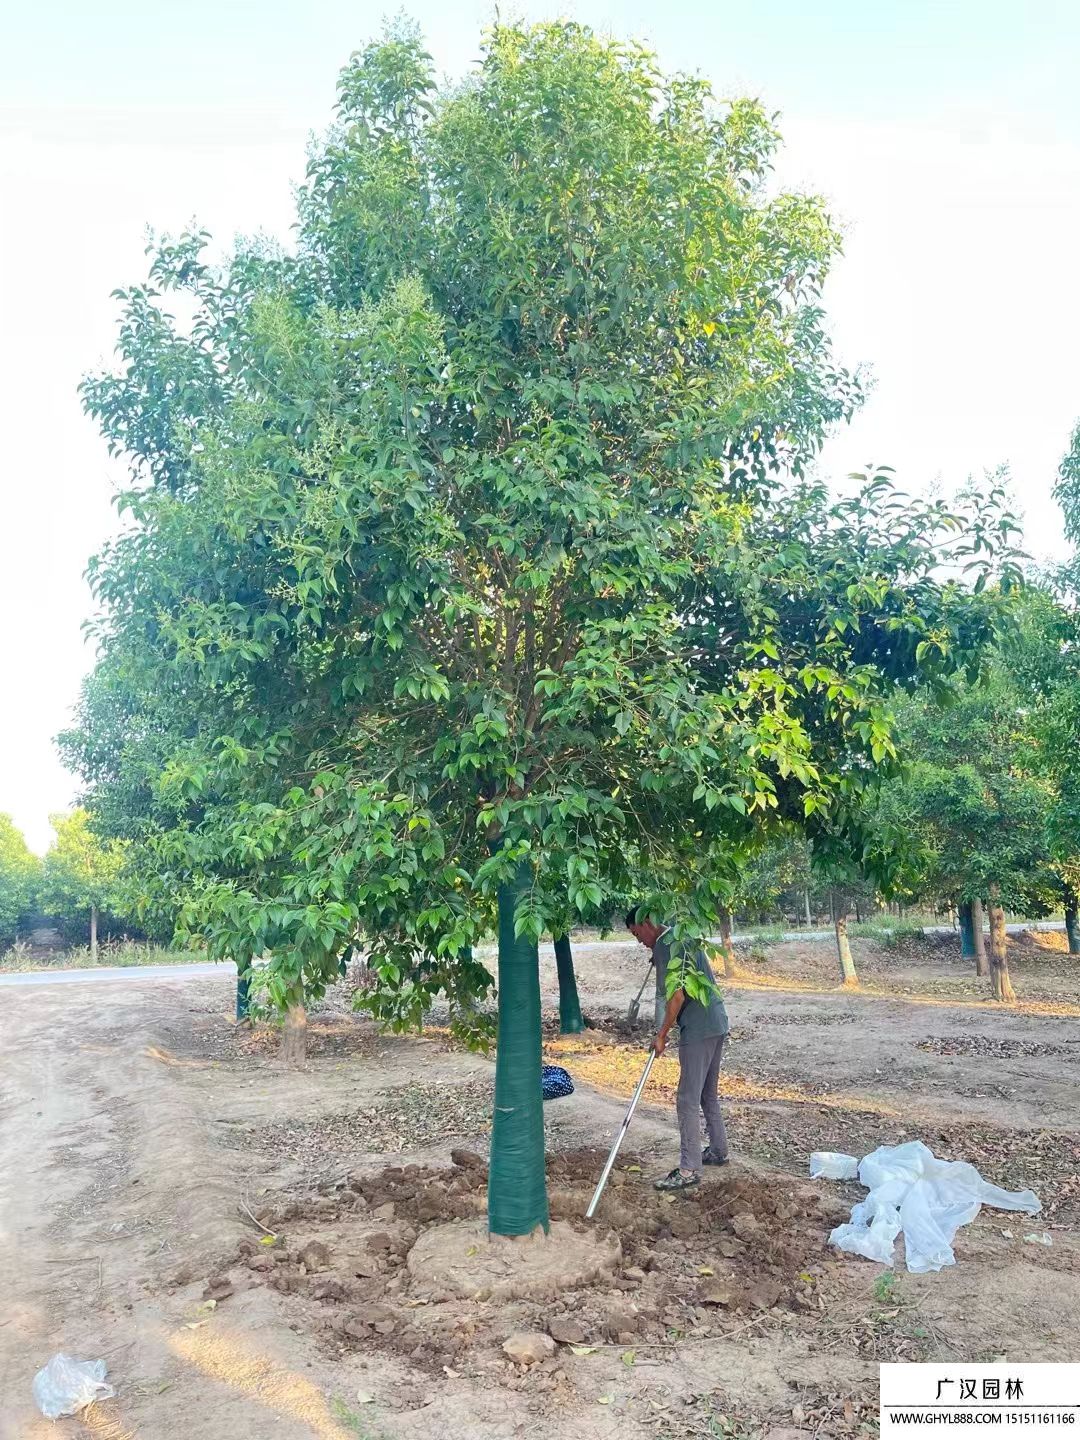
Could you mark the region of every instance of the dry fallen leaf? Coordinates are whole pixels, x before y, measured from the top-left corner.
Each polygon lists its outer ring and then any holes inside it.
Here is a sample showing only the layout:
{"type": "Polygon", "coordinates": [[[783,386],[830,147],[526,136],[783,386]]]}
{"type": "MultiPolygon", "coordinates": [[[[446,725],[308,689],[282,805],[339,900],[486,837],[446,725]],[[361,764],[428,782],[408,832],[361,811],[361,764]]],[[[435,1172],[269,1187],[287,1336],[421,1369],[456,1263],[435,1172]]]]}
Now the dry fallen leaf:
{"type": "Polygon", "coordinates": [[[697,1275],[705,1277],[710,1277],[714,1276],[715,1272],[713,1268],[709,1266],[702,1266],[698,1268],[697,1275]]]}
{"type": "Polygon", "coordinates": [[[361,1389],[356,1394],[356,1403],[363,1405],[374,1403],[375,1398],[374,1395],[361,1389]]]}
{"type": "Polygon", "coordinates": [[[621,1359],[623,1364],[628,1367],[632,1367],[635,1362],[635,1350],[627,1350],[622,1354],[621,1359]]]}
{"type": "Polygon", "coordinates": [[[581,1345],[571,1345],[570,1348],[572,1353],[578,1356],[584,1356],[595,1353],[596,1347],[581,1345]]]}
{"type": "Polygon", "coordinates": [[[197,1313],[205,1313],[214,1311],[217,1306],[217,1301],[212,1298],[205,1301],[197,1307],[197,1313]]]}
{"type": "Polygon", "coordinates": [[[447,1365],[443,1365],[443,1372],[448,1379],[453,1379],[460,1378],[460,1373],[447,1365]]]}
{"type": "Polygon", "coordinates": [[[597,1403],[603,1405],[611,1404],[614,1397],[611,1395],[603,1395],[597,1397],[597,1403]]]}

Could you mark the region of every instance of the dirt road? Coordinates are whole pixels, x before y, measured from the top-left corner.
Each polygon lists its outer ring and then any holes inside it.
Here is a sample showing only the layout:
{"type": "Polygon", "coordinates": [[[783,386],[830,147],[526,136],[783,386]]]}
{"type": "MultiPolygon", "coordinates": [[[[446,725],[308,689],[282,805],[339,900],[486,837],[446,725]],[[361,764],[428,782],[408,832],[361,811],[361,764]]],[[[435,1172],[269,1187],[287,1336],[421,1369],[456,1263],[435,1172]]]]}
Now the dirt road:
{"type": "MultiPolygon", "coordinates": [[[[572,1433],[586,1438],[704,1435],[717,1415],[735,1416],[747,1434],[797,1413],[826,1433],[859,1433],[881,1357],[1073,1359],[1080,1344],[1080,1254],[1072,1228],[1080,1201],[1075,980],[1058,956],[1020,958],[1017,977],[1043,1008],[1007,1012],[972,996],[966,974],[940,962],[862,955],[868,995],[836,992],[818,961],[781,946],[770,965],[727,987],[735,1030],[724,1093],[740,1163],[711,1181],[687,1234],[655,1222],[649,1175],[671,1155],[671,1069],[662,1065],[633,1135],[634,1164],[619,1175],[610,1213],[640,1278],[566,1298],[591,1342],[534,1373],[518,1375],[499,1349],[510,1329],[544,1323],[545,1310],[526,1305],[414,1305],[391,1268],[369,1282],[354,1278],[369,1241],[393,1247],[424,1227],[423,1195],[435,1195],[432,1222],[471,1203],[464,1181],[448,1188],[425,1169],[414,1185],[380,1179],[388,1165],[446,1166],[453,1145],[485,1146],[491,1062],[451,1049],[443,1038],[380,1038],[335,1002],[312,1023],[312,1061],[299,1075],[278,1068],[272,1037],[232,1031],[230,975],[14,989],[3,995],[0,1079],[0,1438],[39,1440],[61,1433],[126,1440],[366,1437],[370,1440],[572,1433]],[[943,1153],[971,1157],[993,1180],[1042,1192],[1053,1248],[1035,1247],[989,1211],[964,1233],[954,1271],[890,1281],[885,1304],[873,1287],[880,1268],[826,1251],[830,1210],[854,1195],[777,1177],[755,1190],[763,1163],[802,1176],[810,1148],[862,1149],[918,1133],[943,1153]],[[60,1431],[36,1415],[28,1389],[34,1371],[55,1351],[107,1360],[119,1396],[60,1431]],[[701,1306],[699,1271],[725,1266],[754,1276],[749,1311],[701,1306]],[[366,1284],[394,1309],[388,1336],[358,1339],[341,1328],[365,1306],[366,1284]],[[760,1213],[764,1238],[741,1255],[724,1218],[729,1193],[760,1213]],[[333,1256],[321,1281],[298,1258],[313,1237],[333,1256]],[[260,1231],[243,1206],[279,1234],[280,1263],[259,1250],[260,1231]],[[609,1318],[612,1305],[634,1309],[632,1345],[609,1318]]],[[[553,1203],[577,1215],[639,1067],[641,1048],[617,1023],[642,964],[633,951],[599,950],[580,966],[583,1000],[604,1028],[551,1046],[574,1072],[579,1092],[548,1107],[549,1145],[565,1168],[553,1180],[553,1203]]],[[[544,964],[545,995],[553,1000],[553,967],[544,964]]]]}

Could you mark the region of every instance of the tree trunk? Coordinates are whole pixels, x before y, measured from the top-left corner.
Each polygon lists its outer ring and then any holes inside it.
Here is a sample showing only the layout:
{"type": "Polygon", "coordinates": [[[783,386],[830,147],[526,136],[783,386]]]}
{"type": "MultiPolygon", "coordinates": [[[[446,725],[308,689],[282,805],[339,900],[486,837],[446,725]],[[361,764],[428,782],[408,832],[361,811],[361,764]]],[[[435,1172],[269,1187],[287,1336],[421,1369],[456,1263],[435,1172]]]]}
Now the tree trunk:
{"type": "Polygon", "coordinates": [[[544,1124],[541,1082],[541,1017],[538,952],[535,940],[515,935],[516,902],[530,887],[531,869],[522,862],[510,882],[500,886],[498,897],[498,1036],[488,1192],[488,1224],[491,1234],[521,1237],[549,1224],[545,1171],[544,1124]]]}
{"type": "Polygon", "coordinates": [[[96,905],[92,905],[90,909],[90,947],[91,963],[96,965],[98,957],[98,909],[96,905]]]}
{"type": "Polygon", "coordinates": [[[236,1021],[240,1022],[248,1017],[250,1003],[249,992],[251,972],[250,965],[242,970],[238,964],[236,990],[236,1021]]]}
{"type": "Polygon", "coordinates": [[[1009,974],[1007,955],[1007,941],[1004,912],[997,898],[997,886],[991,888],[989,903],[990,931],[991,940],[990,953],[990,967],[994,999],[1005,1001],[1015,1001],[1016,997],[1009,974]]]}
{"type": "Polygon", "coordinates": [[[1068,951],[1070,955],[1080,955],[1080,899],[1074,889],[1069,888],[1066,893],[1064,910],[1066,931],[1068,942],[1068,951]]]}
{"type": "Polygon", "coordinates": [[[961,959],[973,960],[976,955],[973,921],[973,901],[962,901],[958,908],[961,943],[961,959]]]}
{"type": "Polygon", "coordinates": [[[720,950],[724,977],[729,978],[736,974],[737,965],[732,935],[732,912],[727,908],[721,908],[719,914],[721,943],[720,950]]]}
{"type": "Polygon", "coordinates": [[[287,1065],[296,1068],[303,1065],[307,1058],[307,1021],[306,1010],[303,1003],[293,1003],[287,1009],[281,1049],[282,1058],[287,1065]]]}
{"type": "Polygon", "coordinates": [[[811,913],[809,892],[807,888],[804,892],[804,899],[806,922],[808,930],[812,928],[812,917],[811,913]]]}
{"type": "Polygon", "coordinates": [[[976,974],[981,977],[989,976],[990,972],[984,929],[984,909],[982,900],[977,898],[972,901],[972,936],[973,940],[976,974]]]}
{"type": "Polygon", "coordinates": [[[554,938],[554,948],[558,975],[559,991],[560,1034],[580,1034],[585,1028],[580,1006],[571,944],[568,934],[554,938]]]}
{"type": "Polygon", "coordinates": [[[856,987],[859,983],[850,947],[848,935],[847,904],[842,900],[834,904],[835,920],[834,924],[841,974],[842,984],[856,987]]]}

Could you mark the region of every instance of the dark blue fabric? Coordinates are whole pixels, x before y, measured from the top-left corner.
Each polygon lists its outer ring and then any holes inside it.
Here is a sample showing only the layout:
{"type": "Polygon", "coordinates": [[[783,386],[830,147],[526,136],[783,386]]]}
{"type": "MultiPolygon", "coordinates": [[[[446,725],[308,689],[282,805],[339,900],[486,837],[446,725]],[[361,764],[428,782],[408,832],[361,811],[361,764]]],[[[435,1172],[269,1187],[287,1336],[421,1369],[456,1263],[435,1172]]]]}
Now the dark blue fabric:
{"type": "Polygon", "coordinates": [[[542,1069],[542,1094],[544,1100],[558,1098],[572,1094],[574,1090],[572,1081],[567,1071],[560,1066],[544,1065],[542,1069]]]}

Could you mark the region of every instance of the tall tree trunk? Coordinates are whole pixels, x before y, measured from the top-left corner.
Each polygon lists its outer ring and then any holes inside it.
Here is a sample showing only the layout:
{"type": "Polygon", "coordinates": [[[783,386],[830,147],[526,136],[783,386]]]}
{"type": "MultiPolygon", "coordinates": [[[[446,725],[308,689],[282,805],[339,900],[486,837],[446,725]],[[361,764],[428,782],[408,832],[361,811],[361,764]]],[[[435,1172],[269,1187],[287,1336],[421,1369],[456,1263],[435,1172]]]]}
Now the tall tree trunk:
{"type": "Polygon", "coordinates": [[[1066,931],[1068,942],[1068,951],[1070,955],[1080,955],[1080,900],[1075,889],[1069,887],[1066,891],[1064,910],[1066,931]]]}
{"type": "Polygon", "coordinates": [[[98,909],[96,905],[92,905],[90,909],[90,947],[91,963],[96,965],[98,957],[98,909]]]}
{"type": "Polygon", "coordinates": [[[737,965],[732,935],[732,911],[725,907],[719,911],[721,945],[720,951],[724,976],[728,978],[733,977],[736,973],[737,965]]]}
{"type": "Polygon", "coordinates": [[[246,968],[241,969],[239,963],[237,969],[236,996],[236,1021],[239,1022],[247,1018],[249,1013],[250,1001],[249,993],[251,973],[250,962],[246,968]]]}
{"type": "Polygon", "coordinates": [[[859,983],[850,947],[848,932],[847,901],[845,897],[834,901],[834,924],[842,983],[848,986],[855,986],[859,983]]]}
{"type": "Polygon", "coordinates": [[[808,889],[804,889],[804,900],[806,923],[808,929],[812,928],[812,919],[809,893],[808,889]]]}
{"type": "Polygon", "coordinates": [[[549,1224],[545,1171],[544,1126],[541,1080],[541,1011],[537,943],[532,939],[515,935],[516,901],[529,889],[531,877],[529,867],[522,862],[509,882],[500,887],[498,895],[498,1035],[488,1194],[488,1224],[491,1234],[524,1236],[549,1224]]]}
{"type": "Polygon", "coordinates": [[[973,940],[976,974],[981,977],[989,977],[990,971],[984,928],[984,909],[982,900],[977,898],[972,901],[972,936],[973,940]]]}
{"type": "Polygon", "coordinates": [[[281,1048],[282,1058],[287,1065],[297,1068],[303,1065],[307,1058],[307,1017],[305,1007],[301,1001],[295,1001],[287,1008],[281,1048]]]}
{"type": "Polygon", "coordinates": [[[1016,997],[1009,974],[1007,955],[1007,941],[1004,912],[998,898],[997,887],[991,888],[989,902],[990,934],[991,938],[990,955],[990,968],[994,998],[1003,1001],[1015,1001],[1016,997]]]}
{"type": "Polygon", "coordinates": [[[559,988],[560,1034],[580,1034],[585,1028],[580,1006],[571,943],[568,934],[554,938],[554,946],[559,988]]]}
{"type": "Polygon", "coordinates": [[[976,955],[973,921],[973,901],[962,901],[958,908],[961,943],[961,959],[973,960],[976,955]]]}

